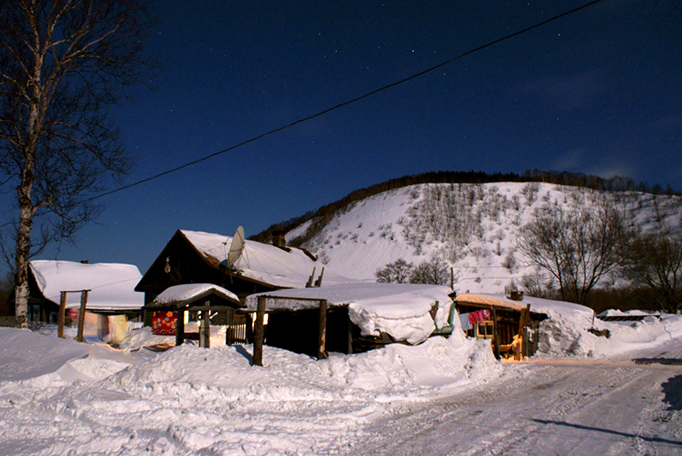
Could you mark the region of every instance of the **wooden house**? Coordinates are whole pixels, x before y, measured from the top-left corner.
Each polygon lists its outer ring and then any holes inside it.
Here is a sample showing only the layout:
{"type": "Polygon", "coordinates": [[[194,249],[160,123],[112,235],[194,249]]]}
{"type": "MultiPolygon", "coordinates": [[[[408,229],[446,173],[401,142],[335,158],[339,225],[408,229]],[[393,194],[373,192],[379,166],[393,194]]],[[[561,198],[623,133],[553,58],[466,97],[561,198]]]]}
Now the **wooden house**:
{"type": "Polygon", "coordinates": [[[546,314],[530,311],[530,304],[523,304],[523,294],[516,293],[510,298],[479,294],[465,294],[459,295],[454,299],[455,305],[460,317],[460,323],[467,336],[491,340],[493,349],[497,358],[504,357],[512,357],[519,359],[532,355],[537,350],[537,332],[539,323],[547,318],[546,314]]]}
{"type": "MultiPolygon", "coordinates": [[[[251,294],[290,288],[297,288],[322,282],[331,283],[348,280],[328,271],[323,273],[324,267],[315,257],[303,249],[285,246],[280,236],[276,237],[277,245],[248,240],[238,237],[239,230],[232,236],[185,230],[178,230],[164,248],[134,289],[145,294],[145,303],[149,304],[161,293],[171,286],[195,283],[211,283],[231,291],[243,302],[251,294]],[[237,241],[241,246],[236,255],[228,261],[231,251],[237,241]]],[[[212,324],[231,324],[240,319],[232,310],[220,311],[212,324]]],[[[145,324],[151,324],[150,317],[145,314],[145,324]]]]}

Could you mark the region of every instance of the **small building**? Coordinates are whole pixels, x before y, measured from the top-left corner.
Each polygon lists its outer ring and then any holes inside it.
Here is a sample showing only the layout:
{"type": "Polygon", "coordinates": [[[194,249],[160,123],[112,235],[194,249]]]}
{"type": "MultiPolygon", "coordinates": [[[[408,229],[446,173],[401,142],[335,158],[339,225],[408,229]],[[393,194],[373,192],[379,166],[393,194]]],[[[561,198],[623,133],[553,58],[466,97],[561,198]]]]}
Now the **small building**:
{"type": "MultiPolygon", "coordinates": [[[[233,236],[186,230],[178,230],[167,244],[134,289],[144,293],[146,304],[153,302],[156,297],[169,287],[182,284],[203,283],[215,284],[232,292],[243,302],[251,294],[290,288],[297,288],[321,284],[323,279],[325,284],[350,281],[348,279],[335,274],[327,269],[311,254],[304,249],[286,246],[281,236],[274,237],[274,244],[268,244],[244,239],[241,226],[233,236]],[[231,251],[236,253],[231,257],[231,251]]],[[[232,310],[221,312],[212,323],[217,324],[240,323],[232,310]]],[[[145,315],[145,321],[147,325],[151,324],[151,316],[145,315]]]]}
{"type": "Polygon", "coordinates": [[[324,332],[325,350],[329,352],[355,353],[392,343],[401,343],[415,345],[424,341],[439,329],[447,327],[452,306],[451,289],[445,286],[389,283],[348,283],[313,288],[290,289],[252,295],[246,299],[247,310],[256,311],[259,298],[265,299],[265,310],[267,314],[267,327],[265,331],[265,344],[313,356],[318,352],[319,333],[324,332]],[[321,301],[325,301],[324,319],[320,315],[321,301]],[[324,328],[319,324],[325,321],[324,328]]]}
{"type": "Polygon", "coordinates": [[[460,325],[469,337],[488,339],[492,341],[496,357],[514,357],[518,359],[533,355],[537,349],[537,331],[540,322],[547,318],[547,314],[530,311],[530,304],[523,304],[523,293],[515,292],[510,298],[479,294],[464,294],[456,296],[454,300],[460,320],[460,325]]]}
{"type": "MultiPolygon", "coordinates": [[[[170,287],[165,290],[152,302],[144,306],[156,314],[153,319],[152,330],[156,335],[158,329],[166,330],[167,325],[176,336],[176,346],[181,345],[185,339],[199,340],[202,347],[210,347],[210,313],[227,309],[238,309],[244,307],[235,294],[223,288],[213,284],[185,284],[170,287]],[[187,312],[198,312],[200,316],[200,333],[185,332],[185,327],[187,312]]],[[[228,333],[226,342],[229,342],[230,337],[228,333]]]]}
{"type": "Polygon", "coordinates": [[[29,289],[28,322],[57,323],[62,293],[65,292],[66,308],[71,315],[81,307],[82,291],[87,289],[86,314],[86,336],[100,338],[109,333],[109,320],[116,316],[118,321],[122,315],[129,320],[140,320],[144,297],[141,293],[135,292],[134,288],[142,276],[137,266],[128,264],[78,262],[54,260],[34,260],[29,263],[28,277],[29,289]]]}

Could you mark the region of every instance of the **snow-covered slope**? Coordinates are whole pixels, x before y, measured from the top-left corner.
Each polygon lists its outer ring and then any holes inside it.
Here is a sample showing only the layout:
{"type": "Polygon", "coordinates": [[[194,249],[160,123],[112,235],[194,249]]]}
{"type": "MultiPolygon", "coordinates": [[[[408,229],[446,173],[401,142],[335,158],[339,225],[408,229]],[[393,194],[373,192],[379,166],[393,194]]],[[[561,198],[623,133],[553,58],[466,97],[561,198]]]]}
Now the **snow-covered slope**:
{"type": "MultiPolygon", "coordinates": [[[[520,228],[544,211],[559,208],[566,210],[590,210],[603,203],[622,210],[628,221],[644,230],[655,230],[662,225],[678,230],[682,216],[682,198],[675,196],[655,195],[636,192],[601,192],[589,189],[538,183],[496,183],[492,184],[421,184],[384,192],[349,205],[319,232],[303,245],[339,273],[356,279],[374,281],[376,269],[402,258],[415,265],[436,256],[454,268],[455,287],[459,292],[486,293],[500,293],[513,282],[520,289],[537,278],[538,273],[515,247],[520,228]]],[[[309,222],[289,232],[286,239],[291,240],[305,232],[313,224],[309,222]]],[[[617,278],[611,277],[599,285],[609,287],[617,278]]]]}

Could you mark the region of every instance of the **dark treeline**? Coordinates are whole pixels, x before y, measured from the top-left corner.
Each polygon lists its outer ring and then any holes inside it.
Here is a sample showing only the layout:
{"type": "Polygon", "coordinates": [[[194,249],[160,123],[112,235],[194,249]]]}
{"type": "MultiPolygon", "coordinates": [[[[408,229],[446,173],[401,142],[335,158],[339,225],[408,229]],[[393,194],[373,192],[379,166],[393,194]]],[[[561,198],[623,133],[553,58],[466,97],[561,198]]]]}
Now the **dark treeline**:
{"type": "Polygon", "coordinates": [[[405,176],[354,191],[341,199],[300,216],[272,225],[265,230],[248,238],[262,242],[271,242],[271,232],[278,230],[287,232],[308,221],[313,219],[313,224],[304,236],[291,240],[291,245],[300,245],[316,234],[340,211],[350,204],[386,191],[413,185],[431,183],[466,183],[477,184],[503,182],[539,182],[587,188],[603,191],[638,191],[646,193],[676,195],[681,194],[673,189],[668,185],[665,189],[659,184],[651,186],[644,182],[636,184],[632,178],[616,176],[607,179],[596,176],[579,173],[548,171],[533,169],[520,174],[514,173],[497,173],[491,174],[479,171],[441,171],[405,176]]]}

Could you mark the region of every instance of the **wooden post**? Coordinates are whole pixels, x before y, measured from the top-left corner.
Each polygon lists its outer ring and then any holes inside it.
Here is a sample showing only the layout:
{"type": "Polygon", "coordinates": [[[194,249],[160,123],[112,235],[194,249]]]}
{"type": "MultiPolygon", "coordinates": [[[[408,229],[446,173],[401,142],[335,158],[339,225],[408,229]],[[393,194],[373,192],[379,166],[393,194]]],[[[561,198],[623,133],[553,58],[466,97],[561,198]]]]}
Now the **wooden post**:
{"type": "MultiPolygon", "coordinates": [[[[210,346],[210,310],[202,310],[201,313],[199,343],[200,341],[200,347],[209,348],[210,346]]],[[[210,301],[206,301],[206,307],[210,306],[210,301]]]]}
{"type": "Polygon", "coordinates": [[[78,330],[76,340],[80,342],[85,342],[84,335],[83,337],[85,318],[85,313],[87,301],[88,293],[89,290],[81,290],[81,300],[79,313],[78,320],[78,330]]]}
{"type": "Polygon", "coordinates": [[[520,317],[518,334],[519,340],[518,356],[515,358],[522,361],[525,355],[524,351],[525,339],[525,335],[524,330],[528,323],[530,314],[530,304],[527,304],[526,308],[521,310],[520,317]]]}
{"type": "Polygon", "coordinates": [[[182,345],[184,342],[184,324],[185,312],[184,308],[180,308],[177,310],[176,329],[176,340],[175,345],[178,346],[182,345]]]}
{"type": "Polygon", "coordinates": [[[254,332],[254,344],[252,362],[253,365],[262,366],[262,357],[264,334],[264,319],[266,304],[266,298],[260,295],[258,298],[256,318],[254,332]]]}
{"type": "Polygon", "coordinates": [[[328,357],[328,353],[326,350],[326,338],[327,316],[327,300],[322,299],[324,300],[320,300],[319,317],[318,347],[317,359],[325,359],[328,357]]]}
{"type": "Polygon", "coordinates": [[[58,316],[58,338],[64,338],[65,315],[66,309],[67,292],[62,290],[60,300],[60,304],[58,316]]]}
{"type": "Polygon", "coordinates": [[[499,336],[497,323],[496,312],[495,306],[491,305],[493,322],[493,330],[494,334],[493,343],[493,347],[494,355],[497,360],[501,359],[499,347],[499,336]]]}

